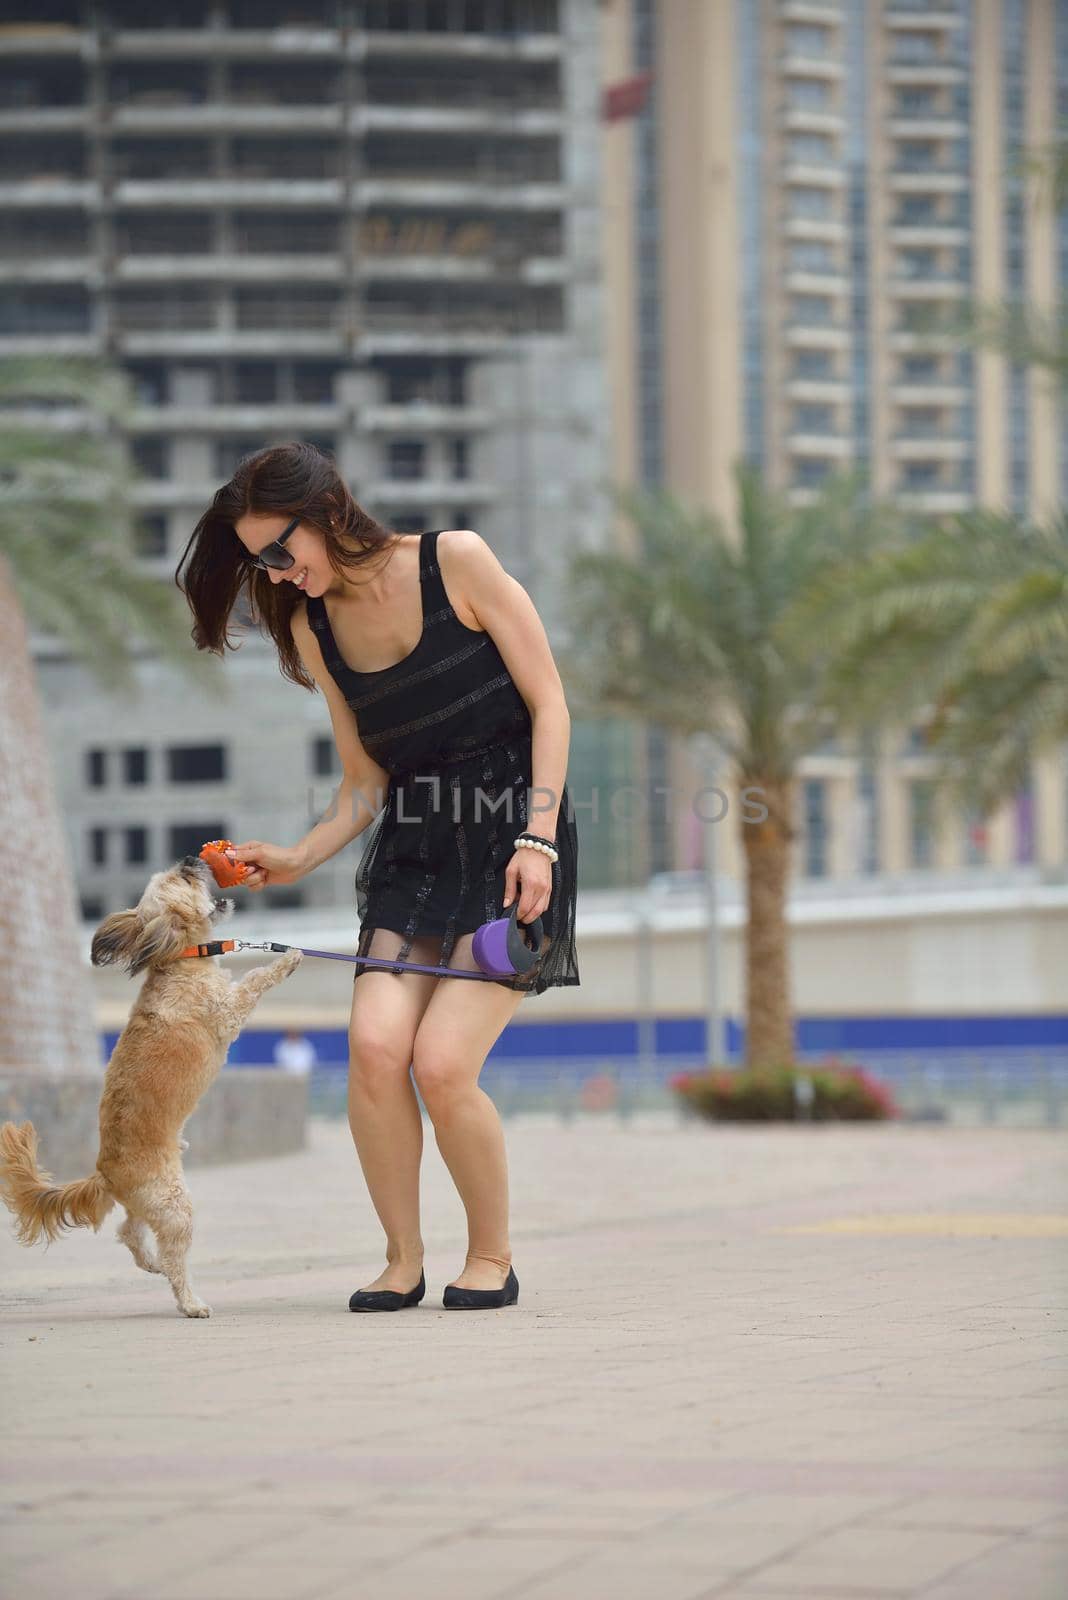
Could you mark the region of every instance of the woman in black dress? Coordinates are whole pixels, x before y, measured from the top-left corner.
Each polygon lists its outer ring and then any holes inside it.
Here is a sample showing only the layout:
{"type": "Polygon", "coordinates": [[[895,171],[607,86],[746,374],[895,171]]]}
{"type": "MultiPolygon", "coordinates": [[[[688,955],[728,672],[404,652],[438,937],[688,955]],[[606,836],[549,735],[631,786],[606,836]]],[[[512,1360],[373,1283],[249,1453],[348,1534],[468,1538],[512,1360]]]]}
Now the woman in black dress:
{"type": "Polygon", "coordinates": [[[477,1079],[487,1055],[524,996],[579,982],[575,942],[577,831],[565,780],[571,721],[546,634],[531,599],[472,530],[436,530],[403,536],[375,522],[354,501],[331,459],[311,445],[276,446],[245,459],[197,524],[179,580],[196,619],[194,642],[223,655],[231,613],[241,594],[278,647],[282,674],[326,697],[344,777],[328,816],[293,846],[250,840],[237,847],[251,890],[298,881],[371,826],[355,879],[360,955],[476,971],[471,942],[476,928],[517,908],[520,922],[543,919],[542,953],[530,972],[507,980],[461,981],[395,968],[356,966],[350,1029],[349,1113],[354,1143],[386,1240],[386,1268],[349,1300],[352,1310],[392,1310],[417,1303],[425,1291],[419,1209],[422,1124],[413,1075],[468,1217],[468,1250],[464,1268],[445,1290],[444,1304],[463,1309],[514,1303],[519,1292],[509,1244],[507,1164],[501,1120],[477,1079]]]}

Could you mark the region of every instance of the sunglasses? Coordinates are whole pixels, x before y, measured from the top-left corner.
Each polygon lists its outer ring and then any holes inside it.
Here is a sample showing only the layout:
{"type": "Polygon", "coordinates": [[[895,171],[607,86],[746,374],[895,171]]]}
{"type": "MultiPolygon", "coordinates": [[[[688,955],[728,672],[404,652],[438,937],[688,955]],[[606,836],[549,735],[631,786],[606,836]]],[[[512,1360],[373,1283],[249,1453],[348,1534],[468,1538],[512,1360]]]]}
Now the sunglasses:
{"type": "Polygon", "coordinates": [[[283,547],[285,542],[299,525],[301,519],[299,514],[293,518],[280,535],[255,556],[246,553],[246,559],[249,565],[260,570],[287,570],[294,565],[294,557],[283,547]]]}

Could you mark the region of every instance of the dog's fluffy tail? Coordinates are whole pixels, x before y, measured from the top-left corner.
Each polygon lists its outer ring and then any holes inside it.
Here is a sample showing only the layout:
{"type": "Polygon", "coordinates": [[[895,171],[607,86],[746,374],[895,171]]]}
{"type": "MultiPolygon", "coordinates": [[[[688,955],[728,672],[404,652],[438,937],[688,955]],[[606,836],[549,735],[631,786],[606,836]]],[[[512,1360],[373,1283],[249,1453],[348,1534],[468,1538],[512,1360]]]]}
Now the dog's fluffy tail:
{"type": "Polygon", "coordinates": [[[17,1124],[8,1122],[0,1126],[0,1196],[16,1218],[16,1232],[23,1245],[32,1246],[43,1237],[50,1243],[65,1229],[90,1226],[97,1231],[115,1202],[99,1170],[88,1178],[56,1186],[49,1174],[40,1170],[37,1164],[37,1134],[32,1122],[17,1124]]]}

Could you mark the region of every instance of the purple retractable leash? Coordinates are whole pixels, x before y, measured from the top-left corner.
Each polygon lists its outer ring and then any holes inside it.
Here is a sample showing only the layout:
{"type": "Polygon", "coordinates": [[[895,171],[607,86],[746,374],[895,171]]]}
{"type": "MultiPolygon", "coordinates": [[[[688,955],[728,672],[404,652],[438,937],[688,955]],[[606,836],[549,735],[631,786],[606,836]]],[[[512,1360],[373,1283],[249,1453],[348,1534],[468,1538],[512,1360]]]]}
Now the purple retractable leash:
{"type": "Polygon", "coordinates": [[[509,916],[482,925],[474,932],[472,952],[481,971],[476,972],[445,966],[438,966],[310,949],[281,943],[238,940],[217,940],[193,946],[183,955],[210,956],[245,950],[254,950],[279,953],[298,948],[305,955],[388,969],[408,970],[452,977],[491,981],[519,975],[532,969],[539,959],[543,936],[542,918],[537,916],[532,923],[521,923],[517,917],[518,903],[514,903],[509,916]],[[526,930],[533,944],[526,943],[520,928],[526,930]]]}

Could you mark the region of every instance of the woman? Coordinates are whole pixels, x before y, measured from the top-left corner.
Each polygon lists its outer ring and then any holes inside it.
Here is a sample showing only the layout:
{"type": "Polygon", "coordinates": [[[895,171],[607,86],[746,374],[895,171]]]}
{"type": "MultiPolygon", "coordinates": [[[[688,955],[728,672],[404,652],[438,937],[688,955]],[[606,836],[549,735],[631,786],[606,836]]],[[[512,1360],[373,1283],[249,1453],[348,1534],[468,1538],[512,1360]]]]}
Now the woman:
{"type": "Polygon", "coordinates": [[[296,882],[375,823],[355,875],[360,955],[479,971],[471,951],[474,930],[516,909],[521,923],[543,919],[542,952],[529,974],[482,982],[357,964],[350,1024],[349,1117],[361,1167],[386,1237],[386,1268],[349,1300],[352,1310],[395,1310],[418,1302],[425,1292],[418,1198],[423,1122],[411,1079],[413,1075],[468,1217],[468,1251],[463,1269],[444,1290],[444,1305],[462,1310],[515,1303],[519,1291],[509,1243],[507,1166],[503,1132],[494,1104],[478,1084],[482,1064],[524,995],[580,983],[574,941],[578,835],[565,782],[570,726],[564,693],[543,626],[530,599],[475,531],[448,529],[404,536],[377,523],[355,503],[331,459],[310,445],[292,442],[246,457],[201,518],[179,565],[178,580],[194,613],[196,646],[224,654],[230,614],[241,593],[278,648],[282,674],[326,697],[344,778],[330,814],[289,847],[251,839],[235,849],[250,889],[296,882]]]}

